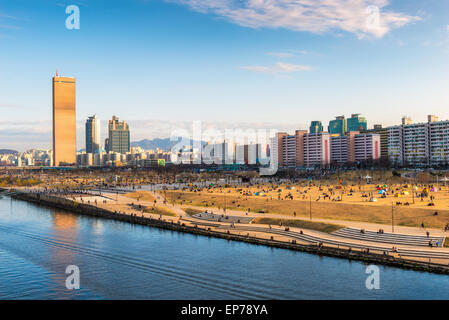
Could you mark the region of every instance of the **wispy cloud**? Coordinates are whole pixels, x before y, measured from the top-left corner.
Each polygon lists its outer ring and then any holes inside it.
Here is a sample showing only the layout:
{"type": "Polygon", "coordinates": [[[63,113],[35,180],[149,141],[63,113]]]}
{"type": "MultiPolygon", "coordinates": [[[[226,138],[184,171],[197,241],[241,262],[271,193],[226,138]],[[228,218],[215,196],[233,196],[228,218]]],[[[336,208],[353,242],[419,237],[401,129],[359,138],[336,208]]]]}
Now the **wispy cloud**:
{"type": "Polygon", "coordinates": [[[379,11],[389,5],[390,0],[247,0],[243,1],[239,0],[164,0],[187,6],[196,11],[206,14],[212,14],[222,17],[231,22],[245,27],[256,28],[283,28],[295,31],[302,31],[322,34],[334,30],[341,30],[355,34],[360,38],[369,35],[381,38],[392,29],[402,27],[420,19],[419,17],[393,11],[379,11]],[[378,20],[375,15],[380,13],[378,20]]]}
{"type": "Polygon", "coordinates": [[[287,52],[268,52],[267,55],[274,56],[280,58],[292,58],[297,56],[296,54],[287,52]]]}
{"type": "Polygon", "coordinates": [[[275,65],[271,66],[243,66],[239,68],[241,69],[253,72],[273,74],[287,73],[291,73],[305,71],[309,71],[313,69],[310,66],[293,64],[289,64],[280,62],[277,62],[275,65]]]}

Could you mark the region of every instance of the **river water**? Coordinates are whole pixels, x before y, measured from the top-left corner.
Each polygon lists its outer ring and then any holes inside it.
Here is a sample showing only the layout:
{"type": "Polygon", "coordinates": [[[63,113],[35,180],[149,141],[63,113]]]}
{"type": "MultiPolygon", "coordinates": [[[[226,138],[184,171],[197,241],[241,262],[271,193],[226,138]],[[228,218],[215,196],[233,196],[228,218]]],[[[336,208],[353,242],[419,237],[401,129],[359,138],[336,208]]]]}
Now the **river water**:
{"type": "Polygon", "coordinates": [[[380,266],[380,290],[367,290],[365,283],[368,276],[366,272],[367,264],[291,251],[162,230],[120,222],[76,215],[5,197],[0,202],[0,299],[238,299],[449,299],[449,276],[425,273],[380,266]],[[80,271],[80,290],[70,290],[66,289],[66,268],[70,265],[76,265],[80,271]]]}

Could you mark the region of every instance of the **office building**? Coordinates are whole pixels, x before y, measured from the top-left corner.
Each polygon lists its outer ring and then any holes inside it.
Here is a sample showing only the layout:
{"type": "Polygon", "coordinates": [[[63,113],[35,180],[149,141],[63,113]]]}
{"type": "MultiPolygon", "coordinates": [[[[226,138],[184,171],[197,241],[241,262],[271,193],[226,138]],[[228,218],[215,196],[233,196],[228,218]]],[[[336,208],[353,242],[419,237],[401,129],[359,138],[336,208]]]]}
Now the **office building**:
{"type": "Polygon", "coordinates": [[[316,134],[321,133],[323,132],[323,128],[322,123],[321,121],[312,121],[309,129],[309,133],[312,134],[316,134]]]}
{"type": "Polygon", "coordinates": [[[355,131],[360,131],[358,132],[366,131],[367,129],[367,121],[365,117],[363,117],[359,114],[352,114],[351,117],[346,120],[347,124],[347,130],[348,132],[355,131]]]}
{"type": "Polygon", "coordinates": [[[97,153],[99,152],[100,148],[100,122],[96,115],[93,116],[88,118],[86,122],[85,136],[86,140],[86,153],[90,154],[97,153]]]}
{"type": "Polygon", "coordinates": [[[344,116],[338,116],[340,117],[336,117],[336,119],[329,122],[328,131],[329,134],[334,134],[345,135],[345,134],[347,131],[347,122],[344,116]]]}
{"type": "Polygon", "coordinates": [[[113,152],[117,153],[124,154],[130,151],[130,136],[129,125],[124,121],[120,122],[118,117],[114,116],[113,115],[112,120],[109,120],[108,127],[108,137],[105,142],[105,147],[107,152],[113,152]]]}
{"type": "Polygon", "coordinates": [[[75,78],[67,77],[61,77],[57,74],[53,79],[53,164],[56,166],[75,165],[76,161],[76,83],[75,78]]]}

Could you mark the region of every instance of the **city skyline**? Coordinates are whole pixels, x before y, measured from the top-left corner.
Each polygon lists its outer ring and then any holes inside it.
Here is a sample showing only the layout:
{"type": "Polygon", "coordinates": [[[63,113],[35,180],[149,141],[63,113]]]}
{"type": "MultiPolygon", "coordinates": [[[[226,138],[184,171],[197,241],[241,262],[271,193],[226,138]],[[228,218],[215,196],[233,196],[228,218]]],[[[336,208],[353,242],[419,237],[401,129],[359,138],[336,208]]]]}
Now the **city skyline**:
{"type": "MultiPolygon", "coordinates": [[[[167,137],[177,127],[189,127],[195,119],[216,127],[270,127],[282,131],[308,128],[311,120],[320,120],[326,128],[329,121],[342,114],[362,113],[368,120],[368,126],[378,123],[387,126],[397,124],[404,115],[410,115],[415,122],[424,122],[428,113],[438,114],[443,119],[449,119],[447,92],[449,88],[448,70],[449,38],[447,12],[448,4],[434,1],[424,4],[412,0],[405,4],[398,1],[359,1],[349,10],[360,16],[356,19],[344,16],[340,25],[329,27],[329,20],[321,15],[319,5],[309,10],[323,29],[316,30],[291,19],[288,13],[280,7],[279,14],[286,18],[285,23],[275,26],[269,23],[270,11],[265,1],[260,2],[261,15],[246,21],[239,17],[239,6],[234,9],[224,6],[220,11],[208,0],[200,8],[195,1],[169,3],[165,1],[119,1],[115,7],[103,10],[102,2],[79,2],[81,25],[80,30],[66,30],[66,7],[43,1],[21,1],[22,7],[4,2],[0,3],[0,44],[7,49],[0,53],[3,61],[9,61],[0,75],[0,109],[3,115],[0,133],[0,147],[23,150],[31,148],[50,148],[51,118],[48,111],[51,105],[51,96],[48,92],[48,78],[57,69],[78,79],[77,94],[77,148],[82,149],[84,120],[94,112],[103,120],[116,113],[133,127],[133,140],[167,137]],[[378,2],[381,17],[385,24],[379,29],[366,29],[363,7],[378,2]],[[393,16],[402,19],[396,24],[390,21],[393,16]]],[[[342,7],[342,1],[332,1],[336,10],[342,7]]],[[[104,123],[100,131],[106,132],[104,123]]]]}

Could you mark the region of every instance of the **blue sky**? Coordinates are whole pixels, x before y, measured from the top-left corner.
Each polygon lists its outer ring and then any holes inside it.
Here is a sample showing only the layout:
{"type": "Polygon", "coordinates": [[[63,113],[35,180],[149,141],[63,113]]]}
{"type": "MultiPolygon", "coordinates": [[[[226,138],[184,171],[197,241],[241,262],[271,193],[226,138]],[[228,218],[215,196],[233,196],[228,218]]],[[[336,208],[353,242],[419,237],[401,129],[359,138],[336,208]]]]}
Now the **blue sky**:
{"type": "Polygon", "coordinates": [[[449,119],[449,0],[296,0],[146,0],[90,0],[65,2],[57,0],[0,0],[0,148],[10,147],[21,150],[34,147],[51,147],[51,79],[57,68],[61,75],[77,77],[78,146],[83,146],[83,123],[88,115],[97,114],[104,123],[114,114],[130,122],[133,140],[168,136],[174,128],[189,126],[190,121],[199,120],[210,126],[225,127],[266,127],[288,130],[307,127],[311,120],[320,120],[327,124],[334,116],[361,113],[367,117],[371,127],[375,122],[390,125],[398,123],[403,115],[409,115],[416,121],[423,121],[428,113],[438,114],[442,119],[449,119]],[[80,30],[68,30],[65,25],[67,6],[75,4],[80,7],[80,30]],[[372,4],[380,8],[379,25],[373,19],[372,4]]]}

